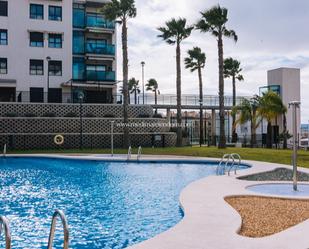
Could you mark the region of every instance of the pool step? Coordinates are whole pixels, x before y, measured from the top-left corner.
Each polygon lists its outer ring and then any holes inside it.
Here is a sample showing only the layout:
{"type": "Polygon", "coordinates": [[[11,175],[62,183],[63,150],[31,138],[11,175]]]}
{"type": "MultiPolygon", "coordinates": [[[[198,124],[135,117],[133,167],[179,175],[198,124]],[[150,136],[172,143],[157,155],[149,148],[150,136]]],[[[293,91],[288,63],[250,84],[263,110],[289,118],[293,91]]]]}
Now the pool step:
{"type": "MultiPolygon", "coordinates": [[[[68,223],[65,215],[62,211],[58,210],[55,210],[54,214],[53,214],[51,226],[48,243],[48,249],[52,249],[53,247],[54,236],[56,227],[57,218],[59,217],[61,220],[63,226],[64,236],[63,249],[68,249],[69,245],[69,236],[68,223]]],[[[0,236],[2,232],[3,227],[4,228],[5,242],[5,249],[11,249],[11,234],[10,229],[9,222],[7,218],[3,216],[0,216],[0,236]]]]}

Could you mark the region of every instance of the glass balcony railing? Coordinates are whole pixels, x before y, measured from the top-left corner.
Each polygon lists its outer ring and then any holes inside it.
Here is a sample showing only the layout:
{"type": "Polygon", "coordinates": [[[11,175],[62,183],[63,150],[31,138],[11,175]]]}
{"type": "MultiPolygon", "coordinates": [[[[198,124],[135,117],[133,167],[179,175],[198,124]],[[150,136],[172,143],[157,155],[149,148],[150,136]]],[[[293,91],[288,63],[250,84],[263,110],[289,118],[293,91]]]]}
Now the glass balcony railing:
{"type": "Polygon", "coordinates": [[[115,81],[115,72],[113,71],[101,71],[87,70],[86,73],[86,79],[89,81],[115,81]]]}
{"type": "Polygon", "coordinates": [[[105,44],[106,45],[94,43],[88,42],[86,44],[86,53],[99,54],[111,55],[115,55],[115,45],[105,44]]]}
{"type": "Polygon", "coordinates": [[[116,23],[105,20],[102,16],[98,15],[94,15],[88,14],[86,18],[87,27],[104,28],[109,29],[113,29],[115,28],[115,24],[116,23]]]}

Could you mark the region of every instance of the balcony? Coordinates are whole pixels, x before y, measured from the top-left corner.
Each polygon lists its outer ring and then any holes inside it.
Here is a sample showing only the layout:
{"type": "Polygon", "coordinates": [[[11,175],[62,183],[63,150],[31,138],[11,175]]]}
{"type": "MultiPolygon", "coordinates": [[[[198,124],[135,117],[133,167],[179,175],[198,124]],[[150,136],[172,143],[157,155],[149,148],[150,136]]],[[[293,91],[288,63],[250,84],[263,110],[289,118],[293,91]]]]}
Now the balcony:
{"type": "Polygon", "coordinates": [[[95,14],[87,14],[86,21],[87,27],[95,28],[110,29],[115,29],[115,23],[113,22],[108,21],[103,18],[103,16],[95,14]]]}
{"type": "Polygon", "coordinates": [[[108,81],[112,82],[115,81],[116,77],[115,76],[115,72],[113,71],[101,71],[87,70],[86,73],[86,80],[89,81],[108,81]]]}
{"type": "Polygon", "coordinates": [[[115,54],[115,45],[105,44],[100,44],[89,42],[87,42],[86,45],[86,53],[95,54],[106,55],[110,55],[114,56],[115,54]]]}

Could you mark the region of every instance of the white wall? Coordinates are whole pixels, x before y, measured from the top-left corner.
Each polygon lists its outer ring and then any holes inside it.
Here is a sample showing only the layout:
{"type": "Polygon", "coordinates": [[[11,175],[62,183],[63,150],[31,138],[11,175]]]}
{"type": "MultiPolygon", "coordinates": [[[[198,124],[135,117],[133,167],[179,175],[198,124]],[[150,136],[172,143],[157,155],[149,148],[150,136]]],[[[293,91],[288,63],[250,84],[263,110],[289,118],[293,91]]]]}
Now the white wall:
{"type": "Polygon", "coordinates": [[[62,60],[62,76],[50,76],[50,87],[60,87],[61,83],[68,81],[72,78],[72,0],[54,1],[40,0],[8,0],[8,17],[0,17],[0,29],[8,29],[8,46],[0,46],[0,56],[8,58],[8,75],[0,75],[0,79],[15,79],[17,82],[17,91],[29,91],[29,87],[44,87],[45,91],[47,90],[47,63],[45,59],[48,55],[54,60],[62,60]],[[52,48],[48,48],[48,41],[46,36],[44,48],[29,47],[29,30],[35,31],[64,33],[62,49],[52,48]],[[31,76],[29,73],[29,59],[44,59],[44,76],[31,76]],[[30,9],[30,3],[44,4],[44,20],[38,20],[30,19],[29,15],[30,9]],[[48,20],[48,5],[62,6],[62,21],[52,21],[48,20]]]}
{"type": "MultiPolygon", "coordinates": [[[[300,90],[300,69],[294,68],[281,68],[268,71],[268,85],[281,85],[281,92],[283,103],[287,106],[288,110],[287,115],[287,128],[290,134],[294,133],[293,132],[292,125],[292,110],[288,106],[289,102],[294,101],[301,101],[300,90]]],[[[298,110],[297,119],[298,135],[300,132],[300,127],[301,123],[300,110],[298,110]]],[[[279,124],[282,132],[282,118],[279,118],[279,124]]]]}

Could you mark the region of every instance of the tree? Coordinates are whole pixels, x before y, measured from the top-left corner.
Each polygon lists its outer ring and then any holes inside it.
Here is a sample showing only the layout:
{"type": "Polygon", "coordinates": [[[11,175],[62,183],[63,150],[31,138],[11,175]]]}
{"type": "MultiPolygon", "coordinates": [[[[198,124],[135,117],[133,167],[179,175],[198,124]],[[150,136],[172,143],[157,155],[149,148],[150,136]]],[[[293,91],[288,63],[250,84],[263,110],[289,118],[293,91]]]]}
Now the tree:
{"type": "MultiPolygon", "coordinates": [[[[233,107],[237,106],[236,105],[236,80],[241,81],[243,81],[244,80],[243,75],[240,74],[242,70],[240,67],[240,62],[232,58],[228,58],[224,60],[224,77],[227,78],[232,78],[233,94],[233,107]]],[[[236,118],[235,114],[232,114],[232,128],[233,126],[232,133],[232,141],[233,143],[237,142],[237,136],[235,128],[235,124],[236,118]]]]}
{"type": "Polygon", "coordinates": [[[199,85],[199,91],[200,111],[200,139],[199,137],[200,143],[200,147],[203,143],[203,112],[202,108],[203,100],[203,87],[202,74],[202,70],[205,66],[206,60],[206,54],[202,52],[201,48],[197,47],[192,48],[194,49],[188,51],[188,55],[189,55],[185,60],[185,64],[187,69],[190,69],[191,72],[198,71],[199,85]]]}
{"type": "Polygon", "coordinates": [[[272,91],[268,91],[268,92],[263,94],[263,96],[259,98],[259,105],[258,110],[261,116],[267,120],[267,133],[266,144],[267,148],[272,148],[272,136],[273,138],[272,131],[272,120],[276,120],[277,123],[277,118],[280,114],[284,116],[283,127],[284,125],[284,133],[286,133],[286,120],[285,115],[287,111],[287,109],[283,103],[281,97],[276,93],[272,91]]]}
{"type": "MultiPolygon", "coordinates": [[[[151,91],[155,93],[155,105],[157,105],[157,96],[159,92],[158,89],[158,84],[156,80],[152,78],[153,79],[149,79],[146,85],[146,91],[151,91]]],[[[157,108],[155,111],[156,115],[157,113],[157,108]]]]}
{"type": "Polygon", "coordinates": [[[187,21],[185,18],[181,18],[177,19],[173,18],[165,23],[165,27],[159,27],[158,30],[162,33],[158,37],[162,38],[167,44],[172,45],[176,45],[176,78],[177,100],[177,146],[182,146],[182,131],[181,124],[182,126],[181,107],[181,50],[180,46],[182,41],[189,37],[194,27],[187,25],[187,21]]]}
{"type": "Polygon", "coordinates": [[[223,64],[224,64],[223,59],[223,37],[233,38],[236,43],[238,38],[235,31],[227,29],[226,24],[228,20],[228,10],[217,5],[206,11],[201,13],[202,17],[196,25],[196,29],[200,30],[201,32],[210,33],[217,38],[218,54],[219,76],[219,105],[220,127],[220,131],[219,148],[226,148],[225,125],[225,121],[224,98],[224,72],[223,74],[224,69],[223,64]]]}
{"type": "Polygon", "coordinates": [[[139,88],[139,81],[134,78],[131,78],[128,83],[128,87],[130,94],[134,94],[134,100],[136,106],[137,103],[137,94],[139,94],[141,92],[139,88]]]}
{"type": "Polygon", "coordinates": [[[136,9],[134,0],[112,0],[106,4],[102,10],[102,11],[107,20],[113,21],[116,20],[116,22],[122,25],[122,42],[123,64],[123,89],[124,95],[123,109],[124,125],[125,123],[124,130],[124,148],[128,148],[129,144],[130,144],[129,139],[129,129],[127,125],[128,121],[128,107],[129,103],[128,88],[128,47],[127,43],[128,39],[127,24],[129,18],[136,18],[136,9]]]}
{"type": "Polygon", "coordinates": [[[232,112],[232,116],[233,114],[236,118],[236,114],[238,117],[233,125],[233,129],[236,129],[236,125],[240,124],[242,125],[248,122],[250,122],[251,138],[251,147],[256,147],[257,142],[256,139],[256,130],[260,124],[261,120],[258,110],[258,102],[259,104],[258,96],[255,96],[249,100],[244,98],[240,104],[233,107],[232,112]]]}

